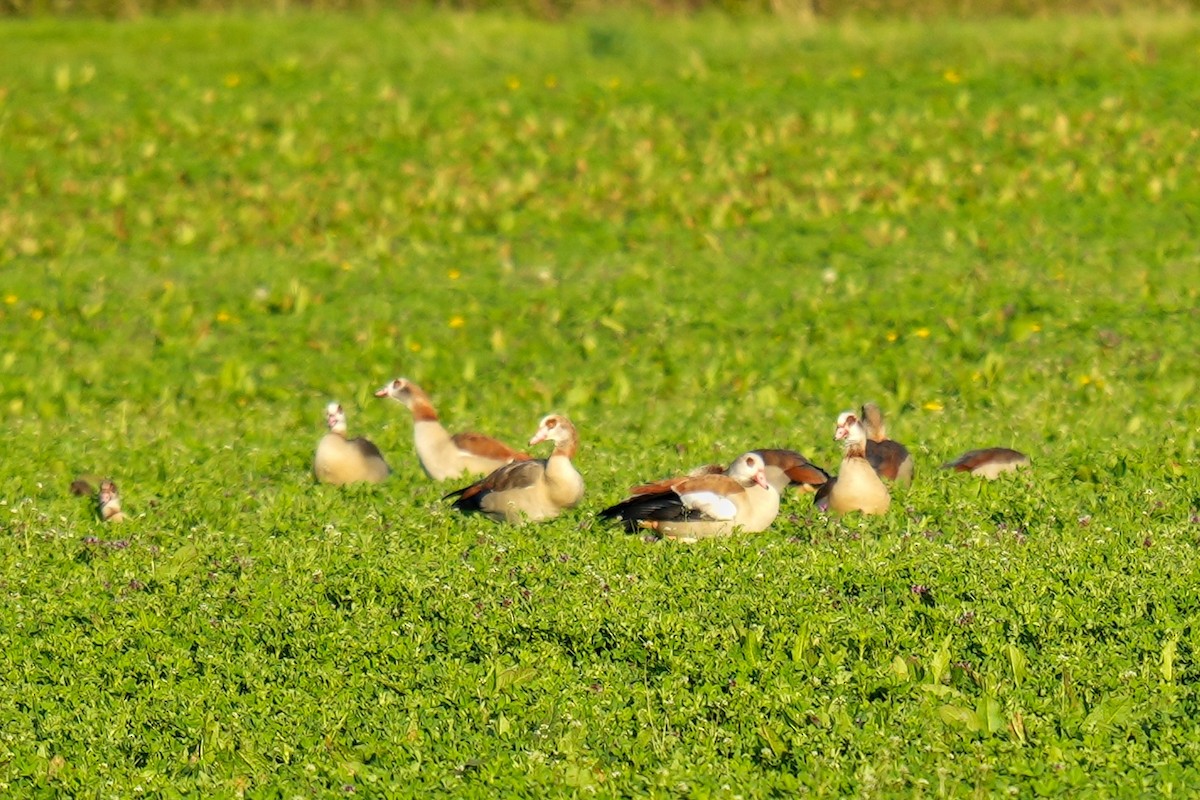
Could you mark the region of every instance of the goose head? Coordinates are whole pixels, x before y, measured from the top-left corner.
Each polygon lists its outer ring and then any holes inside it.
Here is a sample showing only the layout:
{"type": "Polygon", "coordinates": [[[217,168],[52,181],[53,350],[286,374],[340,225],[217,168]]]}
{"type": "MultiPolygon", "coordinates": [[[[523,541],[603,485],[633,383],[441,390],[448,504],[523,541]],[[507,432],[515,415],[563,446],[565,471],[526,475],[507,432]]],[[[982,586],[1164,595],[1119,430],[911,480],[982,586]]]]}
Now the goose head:
{"type": "Polygon", "coordinates": [[[739,456],[726,472],[728,476],[744,485],[756,484],[765,489],[769,488],[770,485],[766,477],[766,465],[764,460],[758,453],[750,452],[739,456]]]}
{"type": "Polygon", "coordinates": [[[331,432],[344,435],[347,430],[346,415],[341,405],[336,402],[331,402],[326,406],[325,413],[327,426],[331,432]]]}
{"type": "Polygon", "coordinates": [[[393,380],[375,392],[375,396],[381,398],[390,398],[402,403],[407,406],[411,403],[413,396],[413,385],[408,379],[400,377],[393,380]]]}
{"type": "Polygon", "coordinates": [[[559,414],[551,414],[544,417],[540,422],[537,431],[529,441],[530,446],[546,441],[554,442],[556,451],[563,450],[573,452],[578,440],[576,429],[567,417],[559,414]]]}
{"type": "Polygon", "coordinates": [[[840,414],[838,418],[834,436],[835,441],[845,441],[847,448],[856,445],[864,445],[866,441],[866,432],[860,420],[853,411],[845,411],[840,414]]]}

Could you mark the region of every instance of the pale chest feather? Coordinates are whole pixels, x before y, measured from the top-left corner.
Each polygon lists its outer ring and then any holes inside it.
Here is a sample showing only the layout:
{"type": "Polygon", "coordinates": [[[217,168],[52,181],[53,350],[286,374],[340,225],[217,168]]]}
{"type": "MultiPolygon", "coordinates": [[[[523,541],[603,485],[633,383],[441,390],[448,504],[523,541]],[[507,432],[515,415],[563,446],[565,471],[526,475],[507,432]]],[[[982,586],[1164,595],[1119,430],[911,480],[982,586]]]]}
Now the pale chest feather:
{"type": "Polygon", "coordinates": [[[388,467],[382,459],[375,457],[367,457],[359,447],[338,434],[329,433],[320,440],[314,458],[314,474],[319,482],[338,485],[363,481],[372,482],[380,482],[388,476],[388,467]]]}
{"type": "Polygon", "coordinates": [[[869,463],[865,458],[852,457],[844,459],[838,473],[836,484],[831,492],[829,506],[834,511],[840,513],[859,511],[869,514],[884,514],[890,504],[890,494],[869,463]]]}

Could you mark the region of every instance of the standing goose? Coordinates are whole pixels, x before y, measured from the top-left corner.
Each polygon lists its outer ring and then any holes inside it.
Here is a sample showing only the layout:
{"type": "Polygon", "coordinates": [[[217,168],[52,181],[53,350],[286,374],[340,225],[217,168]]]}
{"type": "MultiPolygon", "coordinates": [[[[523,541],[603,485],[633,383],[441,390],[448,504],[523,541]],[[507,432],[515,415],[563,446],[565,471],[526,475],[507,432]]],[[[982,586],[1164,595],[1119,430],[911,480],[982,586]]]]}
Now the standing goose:
{"type": "Polygon", "coordinates": [[[885,514],[890,504],[890,494],[866,457],[866,431],[854,412],[846,411],[839,416],[835,432],[835,440],[845,440],[845,452],[837,476],[821,487],[815,498],[816,505],[823,509],[827,508],[839,513],[858,511],[868,514],[885,514]]]}
{"type": "Polygon", "coordinates": [[[959,472],[967,472],[993,480],[1003,473],[1016,471],[1031,464],[1030,458],[1023,453],[1002,446],[968,451],[954,460],[941,465],[943,469],[952,469],[959,472]]]}
{"type": "Polygon", "coordinates": [[[105,479],[100,484],[98,495],[98,510],[101,518],[104,522],[117,523],[124,522],[127,518],[122,511],[119,493],[115,482],[110,479],[105,479]]]}
{"type": "Polygon", "coordinates": [[[340,404],[332,402],[327,405],[325,412],[329,431],[319,442],[314,456],[313,469],[318,482],[336,485],[342,485],[362,481],[378,483],[386,479],[391,472],[381,452],[372,442],[362,436],[348,441],[346,437],[347,428],[345,412],[340,404]]]}
{"type": "Polygon", "coordinates": [[[764,458],[758,452],[749,452],[738,457],[723,473],[713,473],[711,467],[702,467],[688,475],[634,487],[627,499],[600,512],[602,518],[620,520],[628,531],[635,532],[641,528],[653,530],[665,537],[690,542],[702,538],[728,534],[738,529],[748,532],[764,531],[774,520],[778,513],[780,499],[778,490],[767,480],[764,458]]]}
{"type": "Polygon", "coordinates": [[[417,454],[423,469],[429,477],[438,481],[460,477],[465,473],[469,475],[486,475],[511,462],[529,460],[530,455],[518,451],[493,438],[475,432],[464,432],[452,435],[440,423],[437,413],[427,393],[406,378],[397,378],[377,391],[376,397],[389,397],[405,405],[411,412],[414,425],[414,438],[417,454]]]}
{"type": "Polygon", "coordinates": [[[513,523],[547,520],[557,516],[565,509],[577,505],[584,495],[584,482],[571,460],[577,452],[579,441],[576,429],[566,416],[551,414],[542,419],[536,432],[529,442],[530,447],[546,440],[554,442],[554,449],[548,459],[514,461],[497,469],[481,480],[447,495],[443,499],[456,498],[453,507],[461,511],[481,513],[496,521],[513,523]]]}
{"type": "Polygon", "coordinates": [[[861,421],[867,433],[866,456],[871,465],[881,477],[903,484],[910,484],[913,477],[914,465],[913,458],[905,446],[888,438],[881,410],[875,403],[863,404],[861,421]]]}

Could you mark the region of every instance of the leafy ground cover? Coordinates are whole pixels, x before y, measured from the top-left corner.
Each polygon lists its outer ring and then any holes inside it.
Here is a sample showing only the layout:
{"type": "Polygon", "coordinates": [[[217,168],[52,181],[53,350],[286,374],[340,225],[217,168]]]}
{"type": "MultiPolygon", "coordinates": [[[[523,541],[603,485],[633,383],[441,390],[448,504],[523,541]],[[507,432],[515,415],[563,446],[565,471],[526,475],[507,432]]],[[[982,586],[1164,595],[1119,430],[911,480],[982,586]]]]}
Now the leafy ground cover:
{"type": "Polygon", "coordinates": [[[1192,16],[803,27],[772,20],[595,18],[551,25],[498,16],[435,15],[1,23],[0,398],[7,416],[0,560],[0,783],[6,793],[478,794],[935,796],[1188,794],[1200,785],[1196,646],[1200,482],[1197,478],[1197,131],[1193,73],[1200,39],[1192,16]],[[757,446],[790,445],[833,467],[835,414],[870,398],[890,413],[890,431],[918,455],[917,481],[881,520],[828,520],[794,497],[771,531],[683,548],[651,543],[598,524],[593,513],[634,483],[757,446]],[[584,507],[538,528],[507,528],[449,513],[416,467],[402,410],[370,393],[396,374],[427,385],[448,421],[520,440],[553,408],[570,414],[583,432],[584,507]],[[308,468],[330,398],[386,451],[396,474],[380,488],[314,488],[308,468]],[[1033,471],[988,485],[937,472],[934,465],[968,448],[998,443],[1031,452],[1033,471]],[[129,524],[105,527],[66,487],[78,472],[112,474],[123,488],[129,524]]]}

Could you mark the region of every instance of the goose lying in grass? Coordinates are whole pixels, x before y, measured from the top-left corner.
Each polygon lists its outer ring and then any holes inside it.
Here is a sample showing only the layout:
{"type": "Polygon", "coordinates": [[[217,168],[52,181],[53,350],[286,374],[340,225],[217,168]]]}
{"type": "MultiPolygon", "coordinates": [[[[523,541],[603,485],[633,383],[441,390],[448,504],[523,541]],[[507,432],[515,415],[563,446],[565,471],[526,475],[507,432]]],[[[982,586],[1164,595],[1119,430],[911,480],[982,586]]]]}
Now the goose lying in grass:
{"type": "Polygon", "coordinates": [[[456,498],[453,507],[463,512],[483,514],[497,521],[513,523],[548,520],[557,516],[564,510],[578,504],[584,495],[584,481],[572,462],[578,448],[579,440],[577,430],[566,416],[551,414],[542,419],[536,432],[529,442],[530,447],[547,440],[553,442],[554,448],[548,459],[514,461],[497,469],[481,480],[447,495],[444,499],[456,498]]]}
{"type": "Polygon", "coordinates": [[[361,437],[350,440],[346,438],[347,425],[345,412],[340,404],[333,402],[326,406],[326,419],[329,431],[319,442],[314,456],[313,469],[317,481],[325,484],[341,485],[359,482],[380,483],[388,477],[390,470],[378,448],[368,439],[361,437]]]}
{"type": "Polygon", "coordinates": [[[764,459],[757,451],[741,455],[723,472],[714,474],[712,466],[701,467],[688,475],[633,487],[627,499],[600,512],[600,518],[620,520],[630,533],[642,528],[653,530],[665,537],[685,541],[728,534],[738,529],[748,532],[764,531],[778,515],[780,497],[778,489],[768,481],[764,459]]]}
{"type": "Polygon", "coordinates": [[[905,446],[888,438],[881,410],[875,403],[867,403],[862,406],[860,419],[867,433],[866,452],[867,459],[880,477],[903,484],[910,484],[913,477],[914,465],[913,458],[905,446]]]}
{"type": "Polygon", "coordinates": [[[764,460],[766,479],[781,494],[790,486],[796,486],[801,492],[813,492],[830,480],[830,476],[826,471],[810,462],[801,454],[795,451],[783,449],[759,449],[754,451],[764,460]]]}
{"type": "Polygon", "coordinates": [[[479,433],[465,432],[452,435],[444,428],[428,395],[419,386],[404,378],[397,378],[376,392],[376,397],[389,397],[405,405],[411,412],[414,425],[414,439],[418,458],[426,474],[438,481],[470,475],[486,475],[511,462],[529,460],[530,456],[514,449],[495,439],[479,433]]]}
{"type": "Polygon", "coordinates": [[[971,450],[953,460],[942,465],[942,469],[950,469],[960,472],[967,472],[993,480],[1006,472],[1014,472],[1031,464],[1030,458],[1022,452],[1002,447],[993,447],[984,449],[971,450]]]}
{"type": "Polygon", "coordinates": [[[866,514],[885,514],[890,504],[890,495],[887,489],[866,457],[867,432],[854,412],[846,411],[839,416],[835,432],[835,440],[845,441],[845,452],[837,476],[822,486],[816,495],[815,502],[818,507],[840,513],[860,511],[866,514]]]}
{"type": "Polygon", "coordinates": [[[126,521],[126,517],[122,511],[120,497],[116,484],[110,478],[101,481],[98,493],[98,510],[102,521],[110,523],[118,523],[126,521]]]}

